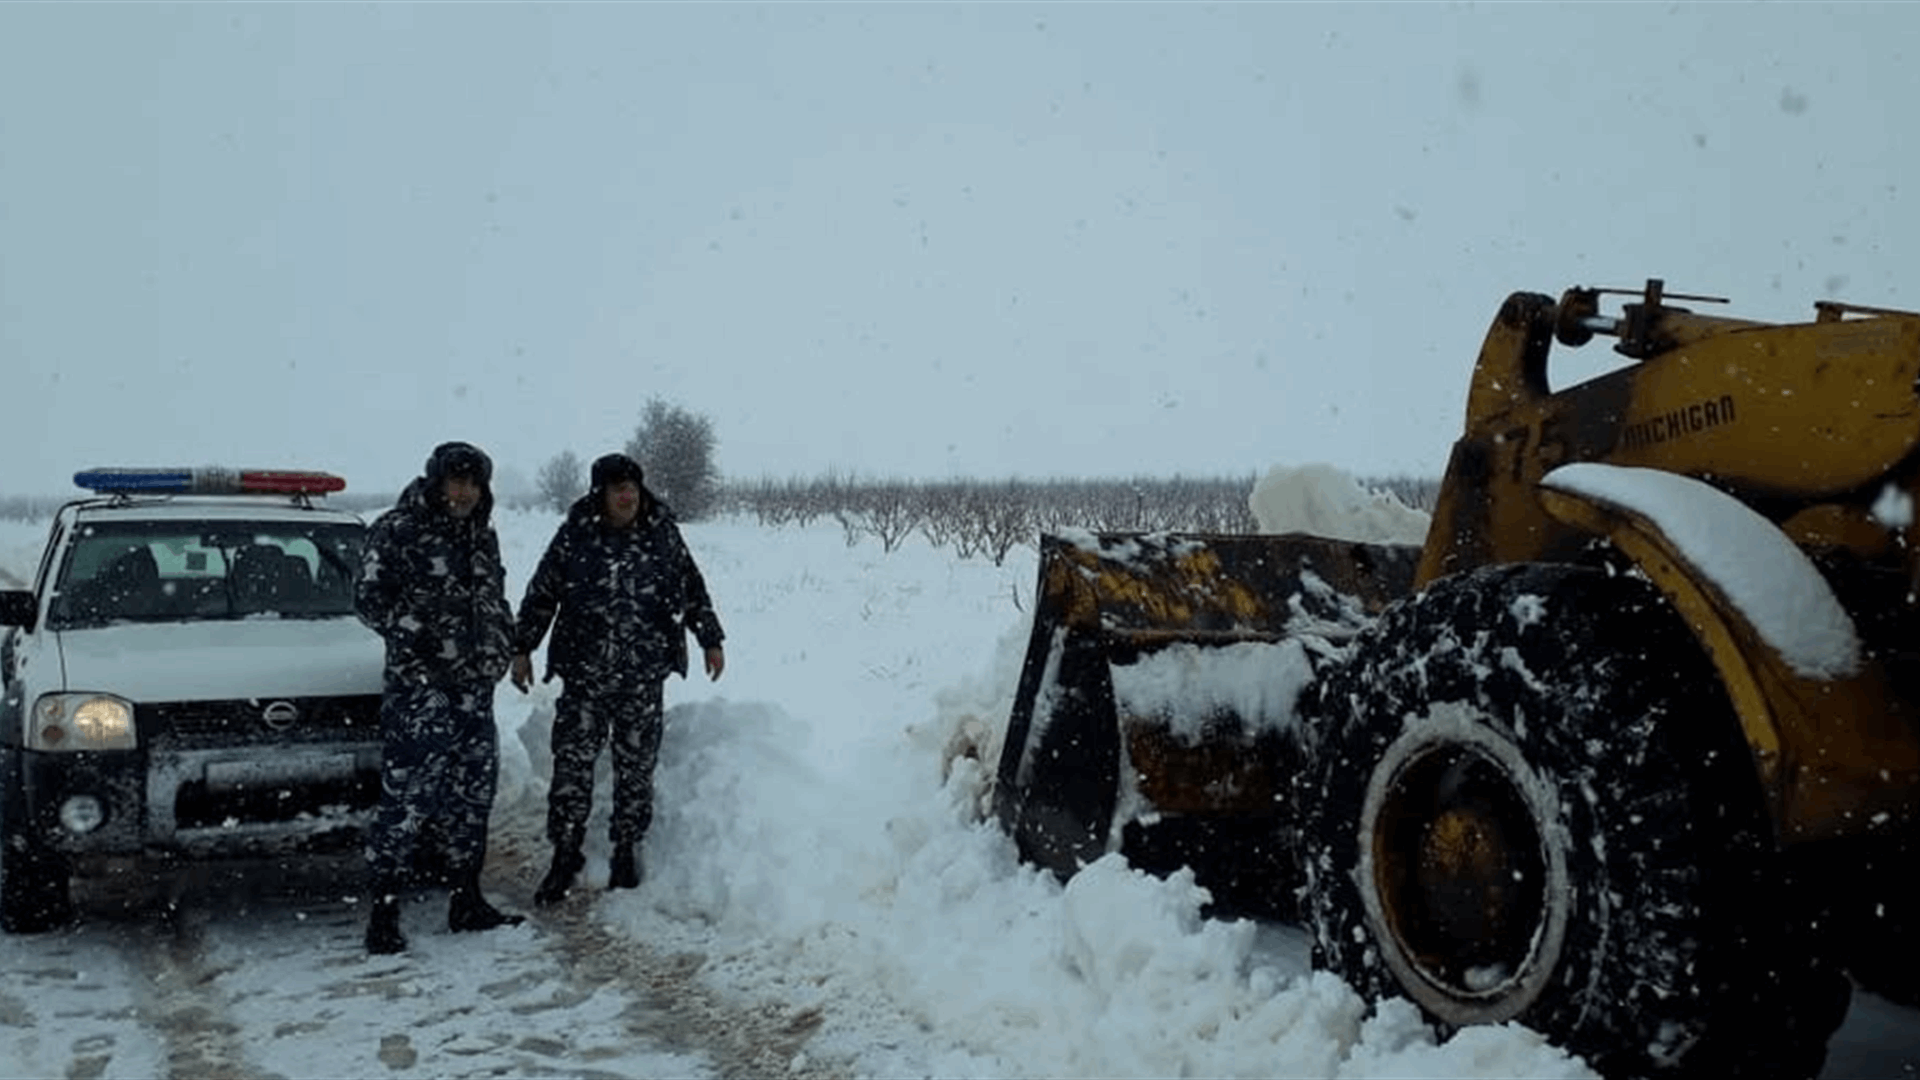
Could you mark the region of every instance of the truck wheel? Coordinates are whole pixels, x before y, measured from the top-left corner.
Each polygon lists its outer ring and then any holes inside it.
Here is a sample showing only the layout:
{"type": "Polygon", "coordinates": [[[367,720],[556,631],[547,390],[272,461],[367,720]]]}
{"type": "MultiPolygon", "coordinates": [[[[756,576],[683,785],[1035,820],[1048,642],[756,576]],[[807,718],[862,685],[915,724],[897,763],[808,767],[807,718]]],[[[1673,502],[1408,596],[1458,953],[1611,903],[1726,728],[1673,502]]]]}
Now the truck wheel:
{"type": "Polygon", "coordinates": [[[0,797],[0,929],[12,934],[40,933],[67,924],[73,917],[70,887],[70,870],[65,858],[34,836],[24,821],[25,814],[18,797],[17,769],[5,768],[0,797]]]}
{"type": "Polygon", "coordinates": [[[1643,581],[1566,566],[1506,566],[1450,578],[1389,610],[1315,690],[1303,736],[1308,758],[1297,791],[1305,851],[1306,905],[1316,964],[1341,974],[1371,1000],[1404,994],[1445,1031],[1472,1024],[1518,1021],[1611,1075],[1754,1073],[1812,1076],[1846,1010],[1845,978],[1818,961],[1780,902],[1753,763],[1712,667],[1658,593],[1643,581]]]}

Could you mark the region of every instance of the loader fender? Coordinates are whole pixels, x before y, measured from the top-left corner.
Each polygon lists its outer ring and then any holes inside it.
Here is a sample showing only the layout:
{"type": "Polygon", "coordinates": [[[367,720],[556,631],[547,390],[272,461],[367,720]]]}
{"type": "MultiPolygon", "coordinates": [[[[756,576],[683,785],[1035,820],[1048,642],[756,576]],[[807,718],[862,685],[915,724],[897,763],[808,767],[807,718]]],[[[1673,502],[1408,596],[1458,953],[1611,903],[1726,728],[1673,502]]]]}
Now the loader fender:
{"type": "Polygon", "coordinates": [[[1552,517],[1605,539],[1633,562],[1674,608],[1711,661],[1754,758],[1778,842],[1787,843],[1859,832],[1864,820],[1895,829],[1914,819],[1920,797],[1920,752],[1911,717],[1888,714],[1887,703],[1899,700],[1880,661],[1864,654],[1852,618],[1810,560],[1776,525],[1735,498],[1697,479],[1657,470],[1584,463],[1557,468],[1544,478],[1538,496],[1552,517]]]}

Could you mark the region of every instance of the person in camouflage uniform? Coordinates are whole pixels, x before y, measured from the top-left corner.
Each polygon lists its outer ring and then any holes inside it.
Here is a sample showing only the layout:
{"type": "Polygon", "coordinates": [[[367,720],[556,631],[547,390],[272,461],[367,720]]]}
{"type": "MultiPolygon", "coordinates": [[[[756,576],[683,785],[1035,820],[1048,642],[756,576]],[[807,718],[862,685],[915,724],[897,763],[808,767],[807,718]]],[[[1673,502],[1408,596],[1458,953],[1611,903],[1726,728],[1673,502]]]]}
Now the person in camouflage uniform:
{"type": "Polygon", "coordinates": [[[626,454],[603,455],[591,466],[590,491],[575,502],[553,537],[525,591],[516,622],[513,681],[524,692],[532,681],[532,655],[552,624],[545,677],[564,680],[554,717],[547,829],[554,849],[552,867],[535,892],[535,904],[546,906],[564,898],[584,864],[583,841],[592,804],[595,761],[611,735],[614,780],[609,887],[636,888],[643,874],[638,850],[653,818],[653,779],[663,727],[663,683],[669,673],[687,674],[686,634],[691,632],[703,648],[706,674],[717,681],[724,667],[723,632],[701,575],[667,506],[646,489],[641,466],[626,454]]]}
{"type": "Polygon", "coordinates": [[[497,536],[491,524],[490,459],[472,444],[451,441],[435,448],[420,475],[369,529],[354,597],[357,614],[387,645],[380,721],[383,745],[381,798],[367,835],[366,861],[374,900],[365,943],[372,954],[396,953],[407,947],[399,923],[399,893],[425,825],[434,825],[442,836],[451,884],[447,921],[452,931],[478,931],[521,922],[521,916],[503,914],[484,900],[479,885],[499,767],[498,738],[493,711],[493,687],[510,667],[512,624],[497,536]]]}

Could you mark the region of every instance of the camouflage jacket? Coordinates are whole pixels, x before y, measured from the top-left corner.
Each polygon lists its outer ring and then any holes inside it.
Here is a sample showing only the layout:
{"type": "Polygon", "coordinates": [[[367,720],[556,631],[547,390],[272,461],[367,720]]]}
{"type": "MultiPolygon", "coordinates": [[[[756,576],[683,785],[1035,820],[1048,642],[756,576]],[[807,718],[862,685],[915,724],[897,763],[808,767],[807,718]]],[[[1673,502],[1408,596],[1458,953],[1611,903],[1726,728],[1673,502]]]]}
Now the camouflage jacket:
{"type": "Polygon", "coordinates": [[[355,593],[356,613],[386,641],[386,678],[389,684],[465,685],[496,682],[506,673],[511,659],[512,614],[505,595],[504,572],[497,536],[490,522],[491,499],[487,497],[467,520],[454,518],[429,500],[429,482],[423,477],[411,482],[394,507],[375,520],[369,530],[355,593]]]}
{"type": "Polygon", "coordinates": [[[630,528],[614,529],[601,516],[598,498],[591,494],[576,501],[552,539],[525,591],[516,622],[515,643],[518,652],[531,653],[553,625],[553,637],[548,648],[546,678],[560,677],[570,685],[593,691],[629,689],[688,669],[686,634],[691,631],[704,649],[721,646],[724,636],[704,581],[668,508],[648,496],[639,517],[630,528]]]}

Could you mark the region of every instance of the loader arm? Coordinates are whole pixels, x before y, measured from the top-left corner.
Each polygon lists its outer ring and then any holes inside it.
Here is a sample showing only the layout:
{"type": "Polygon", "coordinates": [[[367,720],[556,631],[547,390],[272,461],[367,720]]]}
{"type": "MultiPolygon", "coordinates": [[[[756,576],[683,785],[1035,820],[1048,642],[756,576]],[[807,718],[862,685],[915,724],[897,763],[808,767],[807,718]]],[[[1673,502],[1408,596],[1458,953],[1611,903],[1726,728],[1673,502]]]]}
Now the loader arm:
{"type": "Polygon", "coordinates": [[[1416,582],[1422,587],[1441,576],[1493,563],[1579,560],[1578,550],[1589,538],[1545,512],[1532,493],[1547,472],[1569,462],[1603,462],[1702,477],[1746,501],[1793,510],[1815,503],[1873,498],[1872,488],[1920,451],[1920,315],[1827,304],[1814,322],[1776,325],[1707,316],[1665,305],[1657,280],[1617,321],[1592,316],[1594,290],[1572,289],[1558,302],[1538,293],[1509,296],[1487,332],[1471,381],[1463,433],[1453,448],[1416,582]],[[1637,362],[1559,391],[1548,387],[1547,360],[1552,341],[1578,345],[1598,333],[1620,336],[1619,350],[1637,362]]]}

